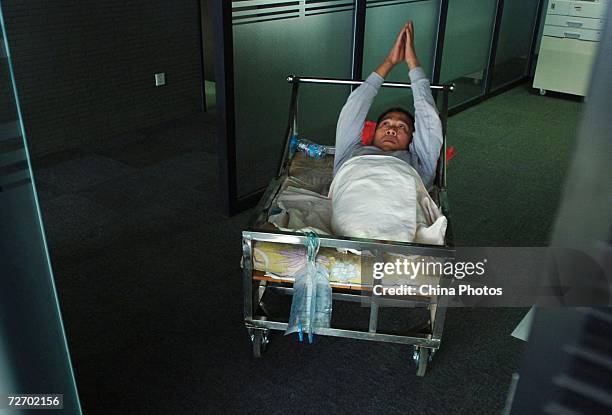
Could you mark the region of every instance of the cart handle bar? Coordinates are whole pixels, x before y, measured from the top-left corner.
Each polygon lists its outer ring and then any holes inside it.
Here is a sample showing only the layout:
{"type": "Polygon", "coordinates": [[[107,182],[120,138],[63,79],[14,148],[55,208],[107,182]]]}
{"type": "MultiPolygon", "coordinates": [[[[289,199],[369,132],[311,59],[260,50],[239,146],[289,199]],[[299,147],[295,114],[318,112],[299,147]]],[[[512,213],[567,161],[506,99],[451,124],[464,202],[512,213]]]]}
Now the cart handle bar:
{"type": "MultiPolygon", "coordinates": [[[[361,85],[364,81],[344,79],[326,78],[318,78],[300,77],[293,75],[287,76],[287,82],[292,83],[314,83],[325,84],[348,85],[361,85]]],[[[411,83],[383,82],[382,87],[403,88],[411,88],[411,83]]],[[[441,90],[454,91],[456,85],[452,84],[446,85],[431,85],[430,88],[436,90],[441,90]]]]}

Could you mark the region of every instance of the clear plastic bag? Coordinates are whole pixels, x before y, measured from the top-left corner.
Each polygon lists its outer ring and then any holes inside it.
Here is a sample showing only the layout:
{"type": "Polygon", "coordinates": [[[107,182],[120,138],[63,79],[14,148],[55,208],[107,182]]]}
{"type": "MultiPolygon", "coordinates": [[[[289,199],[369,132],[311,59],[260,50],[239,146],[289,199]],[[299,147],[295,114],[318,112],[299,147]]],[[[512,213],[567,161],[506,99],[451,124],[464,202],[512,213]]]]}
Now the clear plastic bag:
{"type": "Polygon", "coordinates": [[[310,233],[307,241],[308,261],[295,275],[292,304],[288,326],[285,334],[297,332],[301,342],[303,338],[303,333],[308,333],[309,342],[313,343],[313,337],[318,329],[330,327],[332,308],[332,292],[326,268],[315,262],[316,254],[318,250],[318,239],[315,234],[310,233]]]}

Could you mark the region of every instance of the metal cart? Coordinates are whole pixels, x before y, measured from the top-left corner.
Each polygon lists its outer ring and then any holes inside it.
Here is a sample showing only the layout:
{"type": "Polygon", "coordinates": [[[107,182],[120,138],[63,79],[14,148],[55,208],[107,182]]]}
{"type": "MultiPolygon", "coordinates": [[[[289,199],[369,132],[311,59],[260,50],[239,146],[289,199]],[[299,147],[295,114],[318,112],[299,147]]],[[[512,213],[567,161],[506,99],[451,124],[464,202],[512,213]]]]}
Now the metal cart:
{"type": "MultiPolygon", "coordinates": [[[[255,210],[250,229],[242,232],[243,257],[244,321],[252,343],[254,357],[260,357],[268,344],[270,330],[286,331],[287,321],[277,321],[260,307],[264,293],[271,291],[292,296],[292,278],[272,278],[253,268],[253,243],[264,242],[305,246],[307,237],[303,234],[264,229],[272,202],[280,190],[283,182],[288,176],[291,163],[290,140],[297,128],[298,108],[298,93],[300,84],[359,85],[364,81],[289,76],[287,80],[292,86],[286,138],[277,177],[272,180],[255,210]]],[[[365,295],[361,289],[352,285],[332,282],[332,301],[351,301],[369,304],[369,318],[367,330],[351,330],[331,327],[317,330],[317,334],[322,335],[411,345],[414,347],[412,356],[415,363],[417,376],[424,376],[428,362],[440,346],[444,323],[446,308],[440,300],[433,308],[432,317],[426,327],[409,328],[401,334],[381,332],[378,327],[380,307],[398,302],[407,303],[413,307],[431,307],[431,297],[418,296],[407,299],[386,299],[365,295]]],[[[438,164],[432,195],[449,221],[444,246],[329,236],[320,236],[320,248],[325,247],[366,251],[378,256],[388,253],[444,258],[453,257],[452,228],[446,188],[446,133],[448,110],[448,94],[454,89],[453,85],[432,85],[431,89],[438,98],[443,129],[443,144],[438,164]]],[[[381,87],[394,88],[410,88],[410,84],[385,82],[381,87]]]]}

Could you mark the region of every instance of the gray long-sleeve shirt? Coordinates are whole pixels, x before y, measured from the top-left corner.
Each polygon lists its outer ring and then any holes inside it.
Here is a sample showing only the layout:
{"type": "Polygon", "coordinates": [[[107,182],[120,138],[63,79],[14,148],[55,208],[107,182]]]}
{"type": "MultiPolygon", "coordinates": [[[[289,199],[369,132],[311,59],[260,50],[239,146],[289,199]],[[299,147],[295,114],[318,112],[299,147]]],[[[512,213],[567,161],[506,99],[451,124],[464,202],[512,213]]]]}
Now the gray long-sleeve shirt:
{"type": "Polygon", "coordinates": [[[420,66],[409,71],[412,88],[415,112],[415,130],[408,150],[386,151],[374,146],[362,146],[361,141],[363,127],[368,111],[384,80],[381,76],[374,72],[366,79],[364,83],[351,93],[339,116],[336,133],[334,168],[334,176],[344,162],[355,156],[364,155],[387,155],[396,157],[408,163],[418,172],[427,188],[431,188],[436,172],[436,166],[443,140],[442,125],[431,91],[429,82],[420,66]]]}

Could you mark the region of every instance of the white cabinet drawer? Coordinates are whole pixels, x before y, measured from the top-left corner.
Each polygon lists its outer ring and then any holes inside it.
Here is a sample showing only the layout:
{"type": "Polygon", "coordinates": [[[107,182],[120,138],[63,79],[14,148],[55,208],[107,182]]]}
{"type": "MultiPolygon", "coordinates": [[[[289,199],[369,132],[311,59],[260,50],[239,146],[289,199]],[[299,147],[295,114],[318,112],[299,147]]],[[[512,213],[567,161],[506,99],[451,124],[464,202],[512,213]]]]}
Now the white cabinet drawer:
{"type": "Polygon", "coordinates": [[[601,36],[601,31],[597,30],[584,29],[569,27],[551,26],[547,24],[544,27],[543,35],[548,36],[583,40],[590,41],[599,41],[601,36]]]}
{"type": "Polygon", "coordinates": [[[604,2],[595,2],[575,1],[571,1],[569,8],[569,15],[571,16],[593,18],[603,18],[605,14],[607,4],[604,2]]]}
{"type": "Polygon", "coordinates": [[[604,19],[589,18],[569,16],[554,15],[550,15],[546,17],[545,25],[549,25],[560,26],[571,28],[577,28],[598,30],[602,30],[604,22],[604,19]]]}
{"type": "Polygon", "coordinates": [[[568,15],[569,11],[570,2],[561,0],[549,0],[548,6],[547,15],[568,15]]]}

